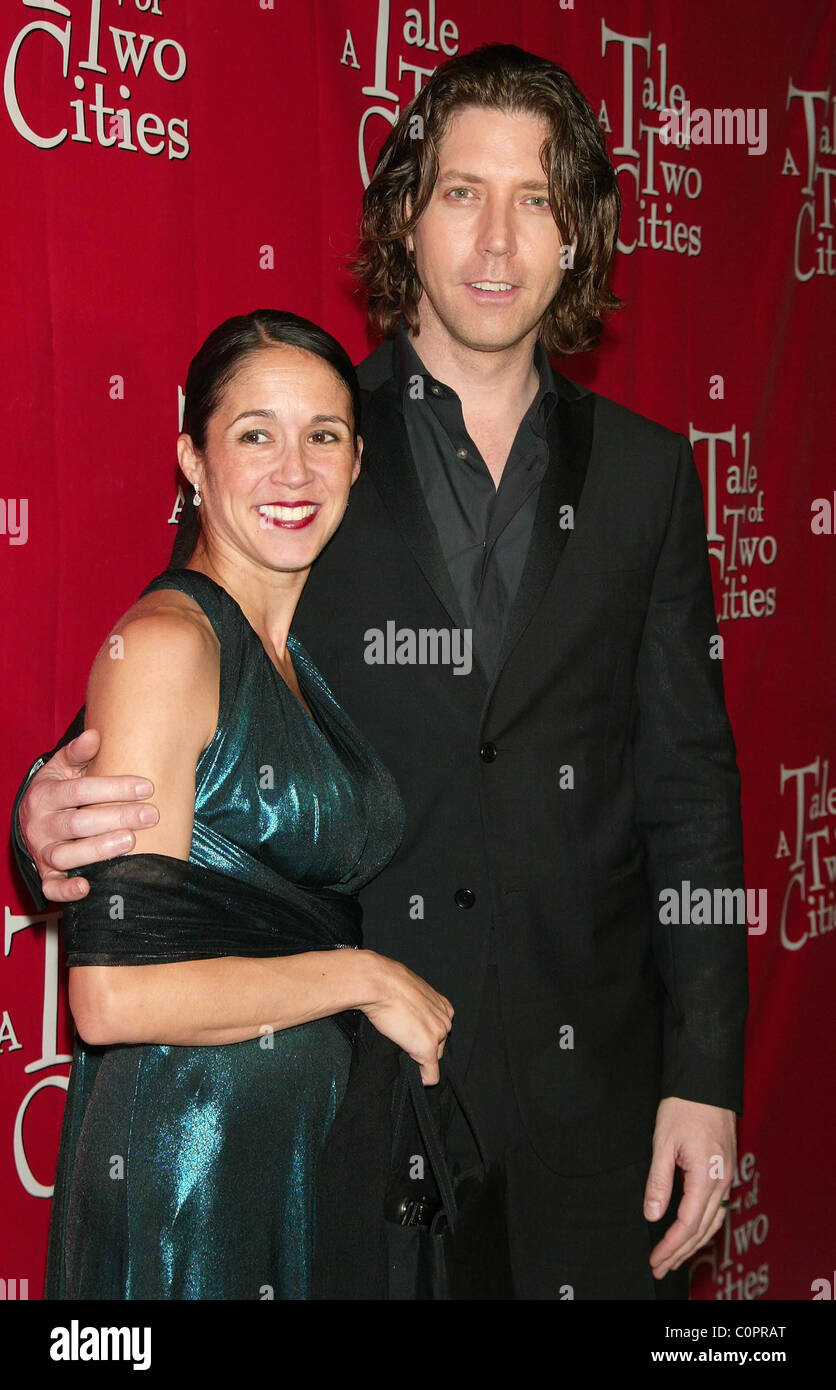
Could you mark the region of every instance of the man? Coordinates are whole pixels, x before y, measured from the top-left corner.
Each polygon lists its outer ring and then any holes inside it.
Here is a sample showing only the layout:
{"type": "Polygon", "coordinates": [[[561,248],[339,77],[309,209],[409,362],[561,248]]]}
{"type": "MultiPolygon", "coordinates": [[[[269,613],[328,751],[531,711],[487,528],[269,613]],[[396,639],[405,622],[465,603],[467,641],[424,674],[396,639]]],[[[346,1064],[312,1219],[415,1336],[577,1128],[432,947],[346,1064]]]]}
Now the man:
{"type": "MultiPolygon", "coordinates": [[[[491,45],[441,65],[391,131],[365,198],[359,273],[385,343],[362,364],[364,464],[341,529],[313,568],[293,625],[342,703],[395,773],[407,807],[401,851],[363,895],[366,944],[402,960],[450,997],[457,1013],[449,1047],[490,1152],[504,1160],[515,1289],[521,1299],[687,1297],[687,1257],[718,1230],[735,1168],[735,1112],[742,1112],[742,1042],[747,1003],[745,924],[671,924],[660,910],[661,892],[742,887],[739,775],[724,702],[700,484],[687,440],[553,373],[545,349],[567,353],[595,345],[602,312],[617,305],[607,286],[621,208],[614,174],[594,112],[562,69],[513,47],[491,45]]],[[[20,827],[54,902],[85,889],[60,873],[131,847],[144,789],[129,779],[80,779],[97,741],[90,731],[37,773],[20,806],[20,827]]],[[[464,1167],[470,1140],[453,1122],[450,1150],[464,1167]]]]}

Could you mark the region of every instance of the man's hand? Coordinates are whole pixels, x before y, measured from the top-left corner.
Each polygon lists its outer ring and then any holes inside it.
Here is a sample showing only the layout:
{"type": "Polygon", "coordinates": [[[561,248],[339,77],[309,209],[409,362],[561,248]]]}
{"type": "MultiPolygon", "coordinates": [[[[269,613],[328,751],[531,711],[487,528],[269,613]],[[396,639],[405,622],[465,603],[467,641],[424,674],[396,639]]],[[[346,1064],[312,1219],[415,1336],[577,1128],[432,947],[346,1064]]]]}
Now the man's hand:
{"type": "Polygon", "coordinates": [[[668,1096],[659,1103],[654,1133],[652,1162],[645,1190],[644,1215],[650,1221],[658,1220],[669,1206],[676,1164],[684,1171],[684,1189],[675,1220],[649,1256],[655,1279],[661,1279],[712,1238],[722,1224],[726,1209],[719,1203],[729,1195],[736,1165],[736,1117],[734,1111],[668,1096]]]}
{"type": "Polygon", "coordinates": [[[21,833],[40,874],[45,899],[62,903],[88,895],[89,881],[79,877],[68,878],[65,871],[129,852],[136,843],[133,831],[158,821],[158,809],[145,801],[154,791],[152,782],[133,776],[86,777],[86,767],[99,751],[99,733],[89,728],[59,751],[35,774],[21,802],[19,820],[21,833]]]}

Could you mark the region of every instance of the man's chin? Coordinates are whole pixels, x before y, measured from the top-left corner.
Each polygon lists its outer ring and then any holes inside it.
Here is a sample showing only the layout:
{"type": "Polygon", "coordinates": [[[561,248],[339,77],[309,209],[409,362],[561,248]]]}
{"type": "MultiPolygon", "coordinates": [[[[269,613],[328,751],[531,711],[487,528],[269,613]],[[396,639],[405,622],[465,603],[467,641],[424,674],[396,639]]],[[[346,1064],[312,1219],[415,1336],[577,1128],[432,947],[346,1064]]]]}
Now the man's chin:
{"type": "Polygon", "coordinates": [[[501,352],[514,348],[536,327],[538,321],[533,324],[508,316],[503,321],[498,314],[494,316],[489,309],[488,313],[453,315],[442,321],[445,329],[453,340],[474,351],[489,352],[501,352]]]}
{"type": "MultiPolygon", "coordinates": [[[[514,349],[527,338],[535,339],[542,315],[532,318],[532,304],[477,305],[472,302],[463,302],[459,296],[451,296],[445,302],[441,298],[430,301],[425,305],[427,321],[426,326],[434,338],[439,328],[454,343],[476,352],[501,353],[514,349]]],[[[543,313],[548,309],[548,300],[543,306],[543,313]]]]}
{"type": "Polygon", "coordinates": [[[507,326],[488,328],[482,324],[469,326],[456,335],[462,344],[475,351],[490,353],[499,353],[511,350],[517,347],[524,341],[535,325],[521,325],[514,328],[507,326]]]}

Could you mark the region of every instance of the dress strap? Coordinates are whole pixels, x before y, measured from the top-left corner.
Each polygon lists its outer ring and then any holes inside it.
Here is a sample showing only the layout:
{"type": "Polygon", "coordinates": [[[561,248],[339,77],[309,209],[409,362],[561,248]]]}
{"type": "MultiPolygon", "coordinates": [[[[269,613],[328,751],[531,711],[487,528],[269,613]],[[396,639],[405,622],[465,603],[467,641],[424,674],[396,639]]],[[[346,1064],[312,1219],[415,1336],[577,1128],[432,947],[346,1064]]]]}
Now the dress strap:
{"type": "Polygon", "coordinates": [[[185,569],[171,568],[152,579],[142,592],[141,597],[150,592],[162,589],[173,589],[184,593],[195,600],[207,615],[220,644],[228,634],[228,623],[225,619],[224,608],[224,599],[230,600],[224,589],[208,576],[198,571],[185,569]]]}

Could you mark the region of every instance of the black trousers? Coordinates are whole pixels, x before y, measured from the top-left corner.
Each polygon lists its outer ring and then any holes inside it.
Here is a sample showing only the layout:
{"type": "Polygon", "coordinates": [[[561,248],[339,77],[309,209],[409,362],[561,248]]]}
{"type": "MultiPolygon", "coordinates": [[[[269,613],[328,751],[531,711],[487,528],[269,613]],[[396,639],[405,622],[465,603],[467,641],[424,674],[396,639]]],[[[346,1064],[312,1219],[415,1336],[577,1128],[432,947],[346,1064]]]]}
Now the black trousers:
{"type": "MultiPolygon", "coordinates": [[[[475,1045],[462,1084],[489,1156],[502,1158],[507,1172],[507,1217],[517,1299],[688,1299],[689,1278],[687,1262],[660,1281],[653,1277],[648,1256],[674,1219],[682,1193],[682,1176],[677,1168],[670,1207],[658,1222],[648,1222],[643,1215],[643,1195],[651,1158],[651,1135],[645,1161],[594,1175],[566,1176],[549,1169],[530,1145],[518,1110],[506,1056],[495,965],[489,964],[475,1045]]],[[[442,1121],[447,1115],[447,1147],[451,1168],[462,1172],[475,1165],[476,1157],[472,1136],[458,1106],[448,1110],[447,1097],[439,1097],[442,1121]]],[[[451,1061],[455,1064],[454,1030],[448,1045],[451,1061]]]]}

